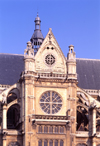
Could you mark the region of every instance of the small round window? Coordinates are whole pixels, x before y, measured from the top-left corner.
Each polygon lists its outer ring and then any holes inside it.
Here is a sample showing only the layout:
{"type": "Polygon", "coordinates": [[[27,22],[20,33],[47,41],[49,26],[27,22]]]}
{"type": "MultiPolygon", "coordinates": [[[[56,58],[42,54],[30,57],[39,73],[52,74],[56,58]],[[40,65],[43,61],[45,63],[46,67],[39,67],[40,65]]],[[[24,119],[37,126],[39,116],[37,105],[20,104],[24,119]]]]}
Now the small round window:
{"type": "Polygon", "coordinates": [[[59,94],[53,91],[48,91],[43,94],[42,95],[40,99],[40,105],[43,111],[48,114],[55,114],[56,113],[61,109],[62,105],[62,100],[60,96],[58,95],[59,94]]]}
{"type": "Polygon", "coordinates": [[[48,54],[45,58],[45,62],[49,65],[51,65],[55,63],[55,58],[52,54],[48,54]]]}

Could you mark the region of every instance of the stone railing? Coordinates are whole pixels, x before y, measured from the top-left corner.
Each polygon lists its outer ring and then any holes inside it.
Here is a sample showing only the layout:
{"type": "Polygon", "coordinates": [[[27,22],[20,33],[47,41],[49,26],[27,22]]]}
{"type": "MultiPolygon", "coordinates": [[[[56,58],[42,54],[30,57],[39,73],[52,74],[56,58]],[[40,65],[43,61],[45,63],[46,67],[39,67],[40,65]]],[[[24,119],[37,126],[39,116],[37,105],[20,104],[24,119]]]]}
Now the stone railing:
{"type": "Polygon", "coordinates": [[[93,95],[99,95],[100,94],[100,90],[97,90],[85,89],[85,92],[90,94],[93,95]]]}
{"type": "Polygon", "coordinates": [[[76,137],[89,137],[89,132],[87,131],[76,131],[76,137]]]}
{"type": "Polygon", "coordinates": [[[48,73],[38,73],[38,75],[37,73],[38,77],[43,78],[55,78],[62,79],[66,79],[66,74],[60,74],[48,73]]]}
{"type": "Polygon", "coordinates": [[[36,73],[32,71],[26,71],[22,73],[22,76],[26,75],[26,76],[30,74],[31,75],[32,75],[37,78],[46,78],[49,79],[47,78],[58,79],[66,79],[67,77],[67,75],[66,74],[62,74],[48,73],[36,73]]]}
{"type": "Polygon", "coordinates": [[[10,85],[4,85],[0,84],[0,88],[2,88],[6,89],[12,86],[10,85]]]}
{"type": "Polygon", "coordinates": [[[32,118],[37,119],[43,119],[56,120],[67,120],[67,117],[65,116],[56,116],[44,115],[33,115],[32,118]]]}
{"type": "Polygon", "coordinates": [[[7,131],[6,131],[8,135],[21,135],[21,132],[17,130],[11,130],[13,129],[9,130],[11,129],[7,129],[7,131]]]}

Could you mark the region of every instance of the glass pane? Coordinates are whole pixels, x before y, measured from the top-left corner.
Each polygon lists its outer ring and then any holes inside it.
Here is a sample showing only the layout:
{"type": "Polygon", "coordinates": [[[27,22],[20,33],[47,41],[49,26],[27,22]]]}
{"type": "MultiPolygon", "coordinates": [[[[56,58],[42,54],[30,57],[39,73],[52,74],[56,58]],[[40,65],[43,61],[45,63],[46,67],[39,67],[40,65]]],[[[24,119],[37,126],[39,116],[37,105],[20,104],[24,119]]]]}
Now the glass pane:
{"type": "Polygon", "coordinates": [[[42,140],[39,140],[38,142],[38,146],[42,146],[42,140]]]}
{"type": "Polygon", "coordinates": [[[76,145],[78,146],[85,146],[87,145],[83,143],[79,143],[79,144],[76,145]]]}
{"type": "Polygon", "coordinates": [[[39,126],[38,128],[38,132],[41,133],[42,133],[42,126],[39,126]]]}
{"type": "Polygon", "coordinates": [[[53,133],[53,127],[51,125],[49,128],[49,133],[53,133]]]}
{"type": "Polygon", "coordinates": [[[53,140],[50,140],[49,142],[49,146],[53,146],[53,140]]]}
{"type": "Polygon", "coordinates": [[[48,127],[46,126],[44,126],[44,133],[48,133],[48,127]]]}
{"type": "Polygon", "coordinates": [[[10,142],[12,143],[8,144],[8,146],[20,146],[18,142],[10,142]]]}
{"type": "Polygon", "coordinates": [[[50,114],[50,113],[53,114],[57,113],[61,108],[62,106],[62,99],[61,98],[56,92],[52,91],[48,91],[44,93],[40,99],[40,104],[41,108],[45,113],[50,114]]]}
{"type": "Polygon", "coordinates": [[[58,140],[55,140],[55,146],[58,146],[58,140]]]}
{"type": "Polygon", "coordinates": [[[58,133],[58,127],[56,125],[55,129],[55,133],[58,133]]]}
{"type": "Polygon", "coordinates": [[[61,126],[60,129],[60,133],[64,133],[64,127],[61,126]]]}
{"type": "Polygon", "coordinates": [[[47,146],[48,145],[48,141],[46,140],[44,140],[44,146],[47,146]]]}
{"type": "Polygon", "coordinates": [[[60,140],[60,146],[63,146],[63,140],[60,140]]]}

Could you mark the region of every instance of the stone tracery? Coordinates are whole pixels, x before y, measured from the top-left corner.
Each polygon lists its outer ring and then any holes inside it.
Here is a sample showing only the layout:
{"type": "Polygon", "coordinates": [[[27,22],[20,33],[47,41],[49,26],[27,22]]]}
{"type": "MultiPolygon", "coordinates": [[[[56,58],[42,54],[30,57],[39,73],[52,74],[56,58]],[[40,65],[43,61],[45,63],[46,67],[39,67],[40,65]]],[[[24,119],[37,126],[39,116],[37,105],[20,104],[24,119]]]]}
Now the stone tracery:
{"type": "Polygon", "coordinates": [[[88,131],[89,118],[88,111],[88,101],[83,93],[80,93],[80,95],[78,91],[78,96],[77,107],[77,130],[80,131],[88,131]],[[84,96],[83,100],[82,98],[81,100],[82,96],[84,96]],[[85,99],[86,102],[84,102],[85,99]]]}

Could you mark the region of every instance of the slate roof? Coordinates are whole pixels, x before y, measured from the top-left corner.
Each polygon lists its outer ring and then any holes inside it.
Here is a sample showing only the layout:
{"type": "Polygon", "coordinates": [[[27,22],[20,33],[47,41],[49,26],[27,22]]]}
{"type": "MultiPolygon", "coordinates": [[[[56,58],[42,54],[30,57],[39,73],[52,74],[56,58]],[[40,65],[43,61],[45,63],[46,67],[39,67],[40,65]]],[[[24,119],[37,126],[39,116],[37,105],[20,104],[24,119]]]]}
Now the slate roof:
{"type": "MultiPolygon", "coordinates": [[[[76,68],[77,70],[78,84],[79,87],[85,89],[94,89],[99,90],[100,88],[100,60],[92,59],[76,59],[77,64],[77,68],[76,68]]],[[[23,55],[7,54],[0,54],[0,84],[8,85],[12,85],[16,83],[19,80],[21,72],[24,70],[24,60],[23,62],[24,57],[23,55]]]]}
{"type": "Polygon", "coordinates": [[[77,62],[77,69],[78,85],[79,87],[85,89],[94,89],[99,90],[100,88],[100,60],[96,59],[78,59],[76,60],[77,62]]]}
{"type": "Polygon", "coordinates": [[[34,30],[34,32],[31,38],[32,39],[40,39],[44,40],[44,38],[42,34],[41,30],[34,30]]]}
{"type": "Polygon", "coordinates": [[[12,54],[14,55],[10,54],[0,54],[0,84],[8,85],[12,85],[14,84],[19,80],[21,72],[24,70],[24,62],[23,60],[24,56],[22,55],[18,55],[12,54]]]}

